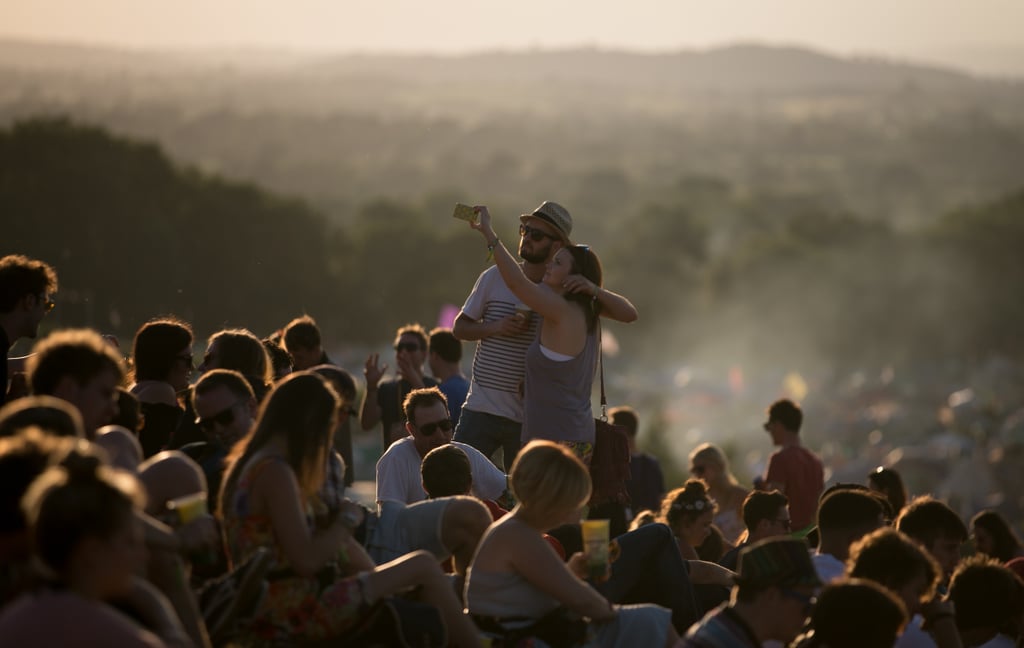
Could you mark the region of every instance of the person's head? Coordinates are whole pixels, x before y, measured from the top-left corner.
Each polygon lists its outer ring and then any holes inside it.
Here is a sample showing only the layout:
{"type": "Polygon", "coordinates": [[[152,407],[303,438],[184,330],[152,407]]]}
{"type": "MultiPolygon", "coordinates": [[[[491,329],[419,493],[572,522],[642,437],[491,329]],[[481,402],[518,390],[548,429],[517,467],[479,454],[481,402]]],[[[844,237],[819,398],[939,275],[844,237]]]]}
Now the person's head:
{"type": "Polygon", "coordinates": [[[257,412],[258,404],[250,384],[240,372],[224,369],[213,369],[204,373],[196,384],[192,396],[192,402],[196,417],[196,423],[207,438],[229,448],[248,433],[257,412]]]}
{"type": "Polygon", "coordinates": [[[190,325],[176,318],[168,317],[152,320],[144,324],[137,332],[134,339],[132,354],[134,366],[134,377],[137,382],[150,380],[169,383],[176,391],[182,391],[188,387],[190,375],[193,369],[193,335],[190,325]]]}
{"type": "Polygon", "coordinates": [[[462,358],[462,348],[461,341],[456,338],[450,328],[437,327],[430,331],[429,338],[429,355],[428,360],[431,371],[435,376],[442,372],[443,365],[458,366],[462,358]]]}
{"type": "Polygon", "coordinates": [[[1008,562],[1019,555],[1022,549],[1022,543],[1003,516],[993,510],[985,510],[974,516],[971,521],[971,534],[975,547],[978,552],[995,558],[1002,562],[1008,562]]]}
{"type": "Polygon", "coordinates": [[[353,405],[356,398],[357,386],[354,378],[347,370],[333,365],[324,364],[315,366],[310,370],[325,378],[330,383],[339,396],[338,424],[342,425],[352,416],[358,415],[353,405]]]}
{"type": "Polygon", "coordinates": [[[689,455],[689,471],[696,479],[700,479],[709,486],[716,484],[726,485],[738,483],[730,471],[728,459],[723,451],[717,446],[711,443],[703,443],[695,448],[689,455]]]}
{"type": "Polygon", "coordinates": [[[747,529],[749,541],[754,542],[770,537],[785,535],[791,532],[791,521],[788,506],[788,498],[778,490],[765,491],[753,490],[746,497],[742,505],[742,518],[747,529]]]}
{"type": "Polygon", "coordinates": [[[421,476],[423,488],[429,498],[433,498],[469,494],[472,486],[472,476],[470,460],[464,451],[456,445],[448,444],[433,449],[424,456],[421,465],[421,476]]]}
{"type": "Polygon", "coordinates": [[[903,604],[894,594],[870,580],[851,579],[838,581],[826,585],[819,594],[811,615],[811,624],[814,630],[815,645],[824,648],[892,648],[908,619],[908,613],[903,604]]]}
{"type": "Polygon", "coordinates": [[[397,330],[394,342],[394,346],[397,361],[407,357],[411,364],[417,368],[421,367],[425,361],[428,347],[428,337],[424,328],[419,324],[405,324],[397,330]]]}
{"type": "Polygon", "coordinates": [[[633,531],[641,527],[658,522],[658,513],[650,509],[644,509],[637,513],[629,525],[629,531],[633,531]]]}
{"type": "Polygon", "coordinates": [[[20,501],[31,484],[44,470],[57,463],[78,445],[76,437],[58,437],[38,427],[21,428],[15,435],[0,438],[0,536],[23,533],[27,531],[27,520],[20,501]]]}
{"type": "Polygon", "coordinates": [[[694,547],[699,559],[710,562],[717,563],[723,556],[726,550],[726,541],[721,531],[716,525],[712,524],[709,528],[707,536],[702,543],[694,547]]]}
{"type": "Polygon", "coordinates": [[[509,474],[509,485],[519,505],[533,520],[550,521],[550,529],[574,518],[578,521],[579,512],[591,496],[591,482],[588,469],[569,449],[550,441],[533,440],[527,443],[515,458],[509,474]]]}
{"type": "Polygon", "coordinates": [[[826,496],[819,505],[817,516],[817,526],[820,537],[820,548],[825,553],[830,553],[842,561],[846,559],[851,544],[868,533],[884,526],[886,509],[880,495],[864,490],[839,489],[826,496]]]}
{"type": "Polygon", "coordinates": [[[38,334],[39,323],[54,306],[53,298],[57,290],[57,277],[53,268],[44,262],[19,255],[9,255],[0,258],[0,317],[12,343],[19,337],[35,338],[38,334]]]}
{"type": "Polygon", "coordinates": [[[895,523],[896,528],[918,542],[934,557],[941,567],[944,578],[950,576],[960,560],[960,548],[968,535],[967,529],[960,517],[946,504],[929,496],[919,496],[913,500],[902,510],[895,523]]]}
{"type": "Polygon", "coordinates": [[[272,370],[272,378],[276,381],[288,375],[293,370],[291,357],[285,349],[274,339],[268,337],[261,340],[271,364],[272,370]]]}
{"type": "Polygon", "coordinates": [[[846,573],[848,577],[869,579],[882,585],[900,597],[910,614],[916,614],[922,605],[933,597],[941,576],[941,568],[932,556],[918,543],[906,535],[890,527],[885,527],[866,535],[851,546],[848,559],[846,573]]]}
{"type": "Polygon", "coordinates": [[[199,370],[203,373],[213,369],[224,369],[237,371],[247,379],[258,401],[262,401],[273,383],[273,378],[270,361],[263,343],[252,333],[245,329],[225,329],[217,332],[210,336],[199,370]]]}
{"type": "Polygon", "coordinates": [[[977,555],[964,560],[953,573],[949,588],[948,598],[953,602],[957,626],[961,633],[979,633],[978,640],[983,642],[999,632],[1014,637],[1021,631],[1020,626],[1024,612],[1024,582],[1013,572],[997,560],[987,556],[977,555]]]}
{"type": "Polygon", "coordinates": [[[451,442],[454,426],[450,417],[446,398],[442,392],[435,387],[412,390],[403,401],[403,409],[406,419],[406,429],[412,438],[415,447],[422,458],[431,450],[451,442]]]}
{"type": "Polygon", "coordinates": [[[306,314],[293,320],[285,327],[282,338],[285,348],[291,357],[293,369],[297,371],[308,369],[321,363],[323,352],[320,331],[314,319],[306,314]]]}
{"type": "Polygon", "coordinates": [[[685,482],[684,486],[671,491],[662,499],[661,520],[670,527],[676,537],[687,542],[692,548],[702,544],[708,535],[717,507],[716,503],[709,496],[705,485],[701,480],[691,479],[685,482]]]}
{"type": "Polygon", "coordinates": [[[795,403],[788,399],[781,399],[773,403],[769,408],[767,414],[767,420],[762,427],[772,436],[773,443],[778,445],[789,436],[798,434],[803,423],[803,414],[801,408],[795,403]]]}
{"type": "Polygon", "coordinates": [[[563,293],[566,300],[580,304],[587,316],[588,331],[593,331],[600,311],[600,303],[590,295],[584,292],[566,292],[564,285],[567,278],[571,275],[581,275],[598,287],[603,285],[603,273],[599,257],[586,245],[567,245],[554,252],[547,264],[542,281],[558,293],[563,293]]]}
{"type": "Polygon", "coordinates": [[[135,473],[143,462],[143,451],[140,441],[135,433],[119,425],[107,425],[98,429],[93,443],[105,451],[109,459],[108,464],[113,467],[135,473]]]}
{"type": "Polygon", "coordinates": [[[883,494],[889,502],[894,515],[898,515],[907,502],[907,492],[900,475],[896,470],[879,466],[868,475],[869,487],[883,494]]]}
{"type": "Polygon", "coordinates": [[[227,510],[224,504],[233,491],[240,470],[254,453],[275,440],[285,446],[286,459],[295,474],[303,494],[310,497],[317,492],[324,480],[328,454],[332,448],[338,402],[338,395],[324,378],[312,372],[304,371],[291,374],[275,386],[261,405],[254,425],[249,433],[235,445],[229,457],[220,496],[221,510],[227,510]]]}
{"type": "Polygon", "coordinates": [[[102,599],[125,595],[132,589],[134,576],[143,568],[146,557],[142,526],[135,513],[143,507],[145,497],[137,480],[129,473],[104,466],[99,457],[85,447],[68,453],[59,466],[47,470],[31,485],[22,502],[29,522],[31,542],[36,555],[58,580],[73,586],[85,584],[90,592],[102,599]]]}
{"type": "Polygon", "coordinates": [[[529,263],[538,264],[548,261],[554,252],[566,245],[570,245],[570,237],[572,229],[572,220],[568,210],[557,203],[545,201],[532,212],[521,216],[519,256],[529,263]]]}
{"type": "Polygon", "coordinates": [[[36,344],[27,363],[27,371],[32,392],[37,395],[49,395],[62,399],[78,409],[87,438],[91,438],[96,429],[110,422],[117,412],[118,393],[117,388],[124,378],[123,361],[98,333],[88,329],[56,331],[36,344]]]}
{"type": "Polygon", "coordinates": [[[770,538],[750,545],[740,551],[733,595],[733,605],[754,608],[764,617],[767,626],[761,640],[772,639],[786,643],[797,635],[811,611],[815,593],[822,584],[813,565],[805,541],[793,538],[770,538]]]}
{"type": "Polygon", "coordinates": [[[16,399],[0,408],[0,438],[13,436],[26,427],[37,427],[52,435],[85,438],[85,433],[81,415],[76,408],[66,401],[49,395],[35,395],[16,399]]]}
{"type": "Polygon", "coordinates": [[[614,425],[618,425],[623,427],[629,437],[635,439],[639,430],[639,421],[637,412],[634,408],[627,406],[620,406],[609,409],[608,414],[609,418],[614,425]]]}

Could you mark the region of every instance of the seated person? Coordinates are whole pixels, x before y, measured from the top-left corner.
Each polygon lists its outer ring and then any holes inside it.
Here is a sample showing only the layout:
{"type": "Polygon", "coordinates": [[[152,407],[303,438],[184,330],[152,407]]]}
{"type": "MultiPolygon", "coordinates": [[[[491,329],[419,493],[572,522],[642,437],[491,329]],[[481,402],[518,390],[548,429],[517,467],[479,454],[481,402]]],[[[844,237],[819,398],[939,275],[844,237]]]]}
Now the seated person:
{"type": "Polygon", "coordinates": [[[591,488],[588,469],[569,450],[552,442],[532,441],[518,454],[511,471],[511,484],[518,503],[510,514],[493,523],[481,541],[466,582],[465,597],[468,609],[484,630],[506,637],[518,633],[530,636],[537,631],[536,623],[562,607],[569,617],[585,617],[591,621],[584,633],[586,646],[673,646],[678,638],[667,609],[651,605],[616,606],[583,580],[587,572],[587,556],[575,553],[566,564],[541,537],[545,530],[580,519],[581,509],[589,501],[591,488]]]}

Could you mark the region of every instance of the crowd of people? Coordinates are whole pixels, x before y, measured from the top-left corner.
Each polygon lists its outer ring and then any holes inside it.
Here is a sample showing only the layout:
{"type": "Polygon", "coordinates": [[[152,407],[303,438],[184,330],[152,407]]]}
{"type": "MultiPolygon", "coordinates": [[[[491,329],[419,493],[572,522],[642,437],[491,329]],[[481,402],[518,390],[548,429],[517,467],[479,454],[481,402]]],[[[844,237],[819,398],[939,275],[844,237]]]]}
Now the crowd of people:
{"type": "Polygon", "coordinates": [[[495,264],[480,275],[451,329],[404,325],[395,333],[394,377],[376,353],[363,364],[365,386],[328,358],[317,322],[305,314],[264,339],[241,327],[212,333],[197,367],[192,326],[174,316],[143,322],[126,350],[115,337],[85,328],[51,331],[23,357],[6,357],[16,340],[37,338],[45,316],[58,304],[57,270],[46,262],[15,254],[0,258],[0,328],[7,366],[0,410],[0,646],[329,646],[648,646],[722,648],[765,646],[995,648],[1024,645],[1024,548],[1009,522],[993,509],[964,522],[948,504],[926,494],[910,497],[896,470],[882,466],[857,483],[826,484],[822,458],[802,441],[803,409],[789,398],[768,404],[763,428],[776,448],[751,489],[739,483],[723,450],[707,442],[691,449],[686,483],[666,485],[658,460],[636,447],[642,413],[625,406],[606,412],[629,449],[629,476],[620,497],[598,499],[605,478],[591,398],[600,358],[602,317],[627,324],[639,316],[627,297],[603,287],[601,262],[590,247],[572,243],[573,220],[561,204],[545,202],[520,218],[518,259],[497,236],[487,207],[476,207],[469,227],[480,233],[495,264]],[[352,436],[355,425],[366,433],[379,431],[384,449],[376,464],[375,507],[345,497],[353,475],[352,436]],[[585,538],[581,524],[606,519],[607,537],[585,538]],[[461,369],[463,340],[477,343],[468,378],[461,369]]]}

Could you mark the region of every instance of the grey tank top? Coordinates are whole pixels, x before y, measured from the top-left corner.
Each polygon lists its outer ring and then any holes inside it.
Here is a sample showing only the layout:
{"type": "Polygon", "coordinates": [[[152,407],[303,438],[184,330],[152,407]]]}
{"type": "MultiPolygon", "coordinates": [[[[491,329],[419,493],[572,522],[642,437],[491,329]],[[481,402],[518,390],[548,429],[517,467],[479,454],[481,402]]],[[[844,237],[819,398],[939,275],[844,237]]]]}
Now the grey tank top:
{"type": "Polygon", "coordinates": [[[561,362],[550,359],[541,351],[539,332],[527,350],[525,377],[524,417],[521,439],[524,444],[529,440],[540,439],[556,441],[594,442],[595,430],[591,401],[592,388],[598,353],[596,332],[587,335],[584,348],[577,356],[567,361],[561,362]]]}

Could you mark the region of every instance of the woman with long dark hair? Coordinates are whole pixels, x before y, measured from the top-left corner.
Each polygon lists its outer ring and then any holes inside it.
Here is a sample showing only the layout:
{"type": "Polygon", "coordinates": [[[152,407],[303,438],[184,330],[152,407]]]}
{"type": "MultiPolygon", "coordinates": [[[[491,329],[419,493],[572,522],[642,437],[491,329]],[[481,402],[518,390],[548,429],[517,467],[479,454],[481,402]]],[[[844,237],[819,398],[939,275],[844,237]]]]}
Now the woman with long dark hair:
{"type": "Polygon", "coordinates": [[[361,523],[360,508],[353,504],[342,508],[332,520],[315,524],[311,503],[324,482],[339,403],[335,390],[320,376],[309,371],[295,373],[279,383],[265,399],[253,430],[235,446],[230,456],[221,491],[220,507],[230,559],[236,564],[259,547],[268,547],[277,557],[266,598],[257,611],[251,631],[256,642],[293,642],[297,640],[320,640],[344,636],[378,599],[420,585],[424,599],[438,608],[454,646],[479,646],[478,632],[463,613],[452,588],[435,559],[425,552],[414,552],[377,568],[352,538],[352,530],[361,523]]]}

